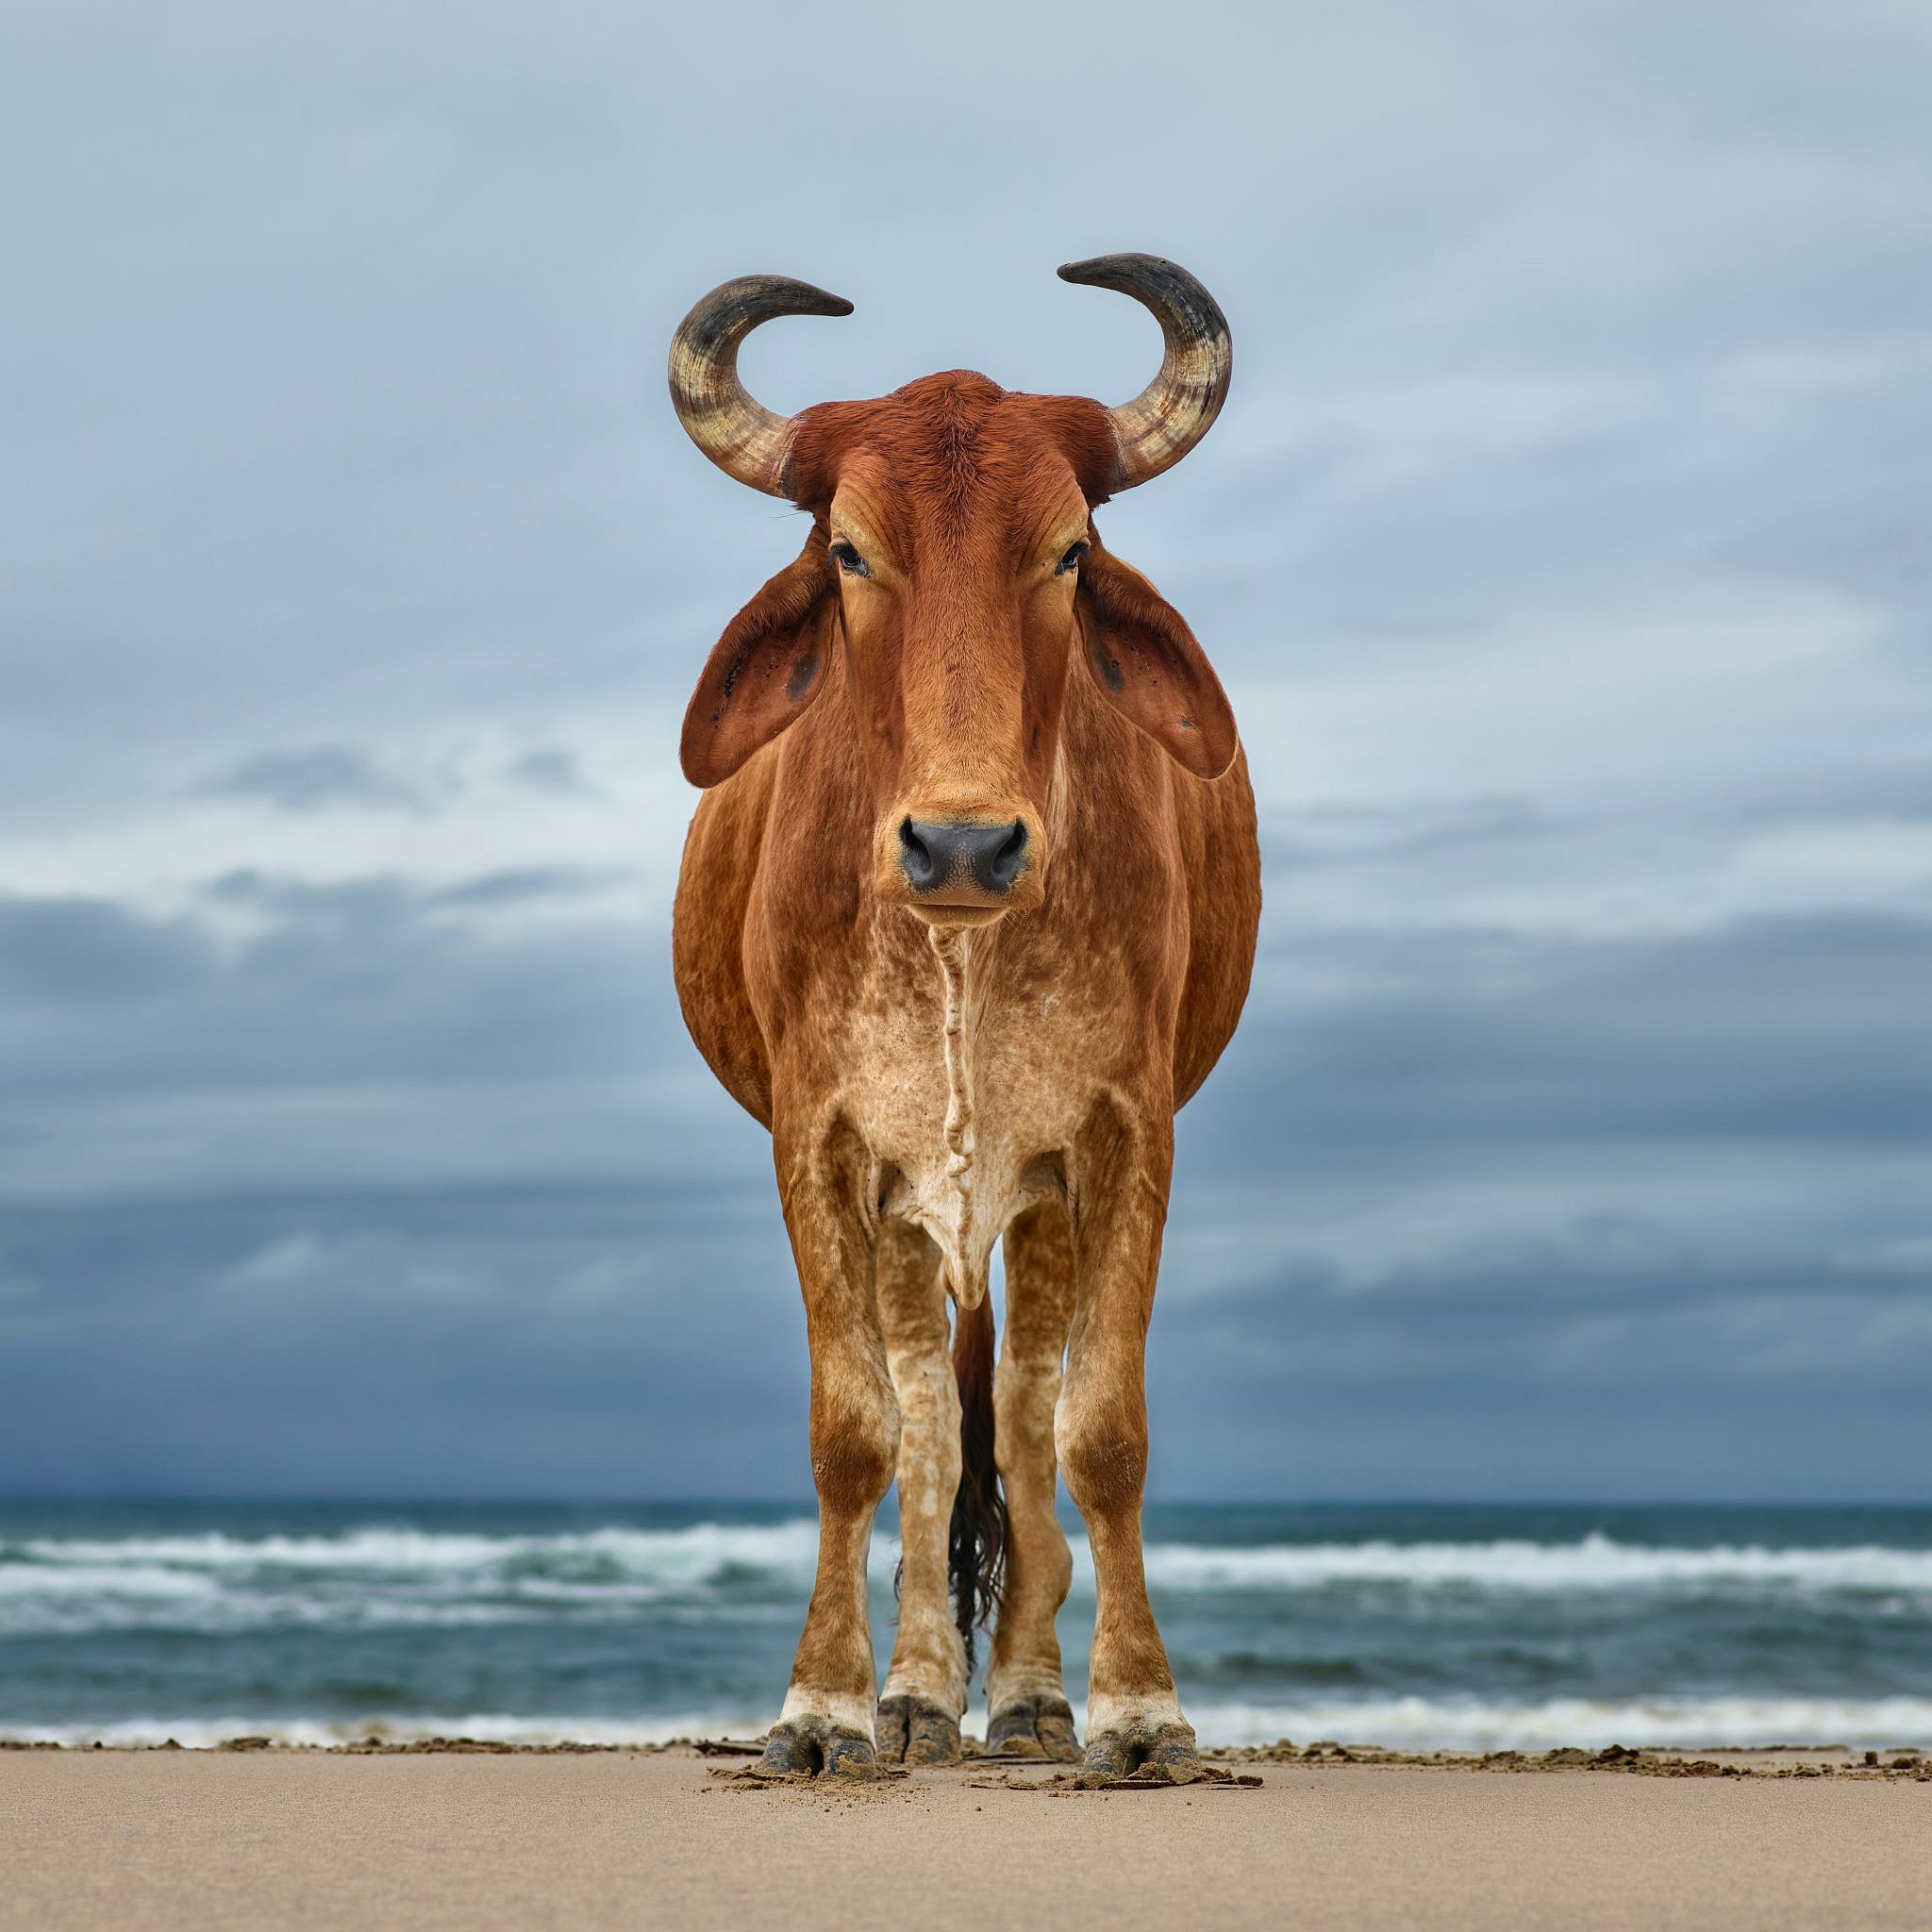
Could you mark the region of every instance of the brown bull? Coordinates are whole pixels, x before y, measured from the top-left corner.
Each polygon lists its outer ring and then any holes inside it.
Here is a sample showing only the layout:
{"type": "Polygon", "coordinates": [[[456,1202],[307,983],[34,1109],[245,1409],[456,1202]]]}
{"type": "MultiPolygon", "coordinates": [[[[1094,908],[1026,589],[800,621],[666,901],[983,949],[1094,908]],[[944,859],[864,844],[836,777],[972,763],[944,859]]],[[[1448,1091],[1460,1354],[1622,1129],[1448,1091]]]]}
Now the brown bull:
{"type": "Polygon", "coordinates": [[[777,1184],[805,1301],[811,1362],[810,1448],[822,1525],[816,1585],[763,1772],[868,1774],[879,1761],[957,1758],[977,1615],[998,1600],[987,1684],[991,1748],[1016,1756],[1078,1758],[1054,1625],[1072,1571],[1054,1501],[1058,1470],[1089,1527],[1098,1591],[1085,1756],[1091,1768],[1192,1776],[1199,1764],[1145,1591],[1140,1521],[1147,1455],[1143,1358],[1172,1173],[1174,1113],[1202,1084],[1235,1028],[1250,977],[1260,900],[1253,797],[1227,699],[1188,625],[1142,576],[1103,549],[1091,511],[1177,461],[1207,431],[1225,396],[1231,352],[1222,312],[1192,276],[1155,258],[1121,255],[1061,269],[1061,276],[1131,293],[1160,319],[1167,347],[1160,375],[1129,405],[1010,393],[971,372],[931,375],[883,398],[774,416],[741,389],[735,363],[743,335],[774,315],[848,313],[850,305],[798,281],[749,276],[706,296],[678,329],[669,366],[675,407],[698,447],[735,477],[810,513],[805,548],[731,623],[706,665],[682,729],[682,769],[705,792],[689,833],[675,910],[675,976],[687,1024],[718,1078],[773,1133],[777,1184]],[[871,1646],[864,1569],[874,1511],[897,1474],[904,1555],[898,1637],[881,1697],[871,1646]],[[1007,1322],[995,1377],[987,1272],[1004,1237],[1007,1322]],[[949,1364],[947,1298],[959,1311],[949,1364]]]}

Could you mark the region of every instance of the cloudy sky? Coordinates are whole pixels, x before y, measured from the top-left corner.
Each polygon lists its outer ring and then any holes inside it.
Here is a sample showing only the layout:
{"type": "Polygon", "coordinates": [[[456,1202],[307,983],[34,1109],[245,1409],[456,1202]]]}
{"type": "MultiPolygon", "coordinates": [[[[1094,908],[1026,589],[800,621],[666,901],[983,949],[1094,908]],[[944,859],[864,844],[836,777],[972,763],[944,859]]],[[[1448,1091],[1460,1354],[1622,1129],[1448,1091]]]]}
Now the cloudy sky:
{"type": "Polygon", "coordinates": [[[1921,5],[1199,6],[741,7],[678,21],[637,5],[61,5],[9,7],[0,46],[0,1487],[19,1492],[804,1494],[804,1341],[762,1136],[716,1089],[684,1037],[668,980],[668,908],[690,794],[674,749],[688,689],[724,619],[800,541],[794,514],[711,471],[679,435],[661,387],[668,334],[696,294],[734,273],[789,272],[852,297],[853,319],[774,325],[745,354],[747,375],[781,409],[969,364],[1010,386],[1125,398],[1152,373],[1158,339],[1131,303],[1054,279],[1061,259],[1138,247],[1195,269],[1232,318],[1237,376],[1221,425],[1182,469],[1105,511],[1107,535],[1187,610],[1236,701],[1261,799],[1268,907],[1253,999],[1228,1059],[1188,1114],[1153,1358],[1158,1494],[1922,1497],[1932,1452],[1932,25],[1921,5]]]}

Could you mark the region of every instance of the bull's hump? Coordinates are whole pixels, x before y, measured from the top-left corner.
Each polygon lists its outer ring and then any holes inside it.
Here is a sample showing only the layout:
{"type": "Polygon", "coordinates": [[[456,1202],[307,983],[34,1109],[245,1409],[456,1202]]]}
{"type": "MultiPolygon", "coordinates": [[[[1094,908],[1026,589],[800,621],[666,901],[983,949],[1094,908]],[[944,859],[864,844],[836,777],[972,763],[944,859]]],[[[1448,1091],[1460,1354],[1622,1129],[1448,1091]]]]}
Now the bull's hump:
{"type": "Polygon", "coordinates": [[[955,370],[930,375],[908,382],[893,392],[893,399],[916,405],[937,401],[969,402],[990,407],[1003,400],[1008,392],[983,375],[970,370],[955,370]]]}

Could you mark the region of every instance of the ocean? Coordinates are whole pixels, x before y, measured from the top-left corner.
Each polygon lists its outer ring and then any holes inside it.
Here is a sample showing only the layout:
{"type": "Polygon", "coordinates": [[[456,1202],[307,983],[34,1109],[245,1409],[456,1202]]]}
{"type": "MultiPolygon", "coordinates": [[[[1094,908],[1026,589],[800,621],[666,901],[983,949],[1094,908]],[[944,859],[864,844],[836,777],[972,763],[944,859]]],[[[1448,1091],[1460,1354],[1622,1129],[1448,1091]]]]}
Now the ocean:
{"type": "MultiPolygon", "coordinates": [[[[199,1744],[243,1733],[312,1742],[458,1734],[503,1740],[639,1741],[760,1731],[777,1712],[810,1584],[816,1527],[798,1506],[148,1502],[113,1504],[0,1503],[0,1739],[199,1744]]],[[[1188,1712],[1207,1744],[1339,1739],[1416,1749],[1795,1743],[1932,1746],[1932,1508],[1447,1506],[1154,1507],[1146,1516],[1149,1583],[1188,1712]]],[[[1092,1609],[1091,1566],[1074,1527],[1075,1583],[1060,1629],[1077,1714],[1092,1609]]],[[[871,1579],[881,1668],[891,1646],[896,1542],[887,1519],[874,1540],[871,1579]]]]}

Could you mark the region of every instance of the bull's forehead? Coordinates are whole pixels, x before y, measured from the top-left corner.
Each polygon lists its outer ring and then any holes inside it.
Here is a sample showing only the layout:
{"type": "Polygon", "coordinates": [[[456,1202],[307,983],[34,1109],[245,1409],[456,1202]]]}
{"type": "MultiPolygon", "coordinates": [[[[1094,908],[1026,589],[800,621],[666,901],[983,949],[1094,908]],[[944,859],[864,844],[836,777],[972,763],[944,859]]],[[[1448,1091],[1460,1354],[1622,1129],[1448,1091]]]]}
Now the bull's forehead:
{"type": "Polygon", "coordinates": [[[1085,528],[1088,507],[1064,462],[1010,476],[983,471],[941,480],[911,475],[892,453],[863,450],[843,469],[830,507],[829,521],[834,536],[852,541],[874,561],[888,560],[911,571],[924,559],[949,565],[1019,556],[1074,541],[1085,528]]]}
{"type": "Polygon", "coordinates": [[[921,379],[885,397],[864,402],[822,405],[803,415],[793,460],[801,505],[821,513],[849,514],[875,541],[920,550],[936,541],[952,548],[1049,541],[1065,523],[1080,526],[1088,505],[1103,500],[1114,449],[1104,408],[1087,399],[1010,393],[972,372],[952,372],[921,379]]]}

